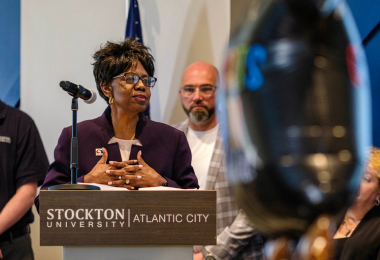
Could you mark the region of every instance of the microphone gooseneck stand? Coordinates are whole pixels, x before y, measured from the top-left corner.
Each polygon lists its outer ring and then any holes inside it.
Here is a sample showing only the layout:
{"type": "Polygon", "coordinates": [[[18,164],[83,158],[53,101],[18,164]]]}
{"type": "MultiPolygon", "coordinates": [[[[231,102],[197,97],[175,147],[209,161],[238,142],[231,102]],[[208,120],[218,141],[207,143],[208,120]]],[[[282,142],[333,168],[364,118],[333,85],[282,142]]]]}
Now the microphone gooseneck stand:
{"type": "Polygon", "coordinates": [[[48,188],[48,190],[100,190],[99,187],[93,185],[77,184],[77,180],[78,158],[78,152],[77,129],[77,118],[78,102],[77,97],[73,96],[71,104],[72,116],[72,130],[71,147],[70,158],[71,180],[71,184],[65,184],[55,185],[48,188]]]}

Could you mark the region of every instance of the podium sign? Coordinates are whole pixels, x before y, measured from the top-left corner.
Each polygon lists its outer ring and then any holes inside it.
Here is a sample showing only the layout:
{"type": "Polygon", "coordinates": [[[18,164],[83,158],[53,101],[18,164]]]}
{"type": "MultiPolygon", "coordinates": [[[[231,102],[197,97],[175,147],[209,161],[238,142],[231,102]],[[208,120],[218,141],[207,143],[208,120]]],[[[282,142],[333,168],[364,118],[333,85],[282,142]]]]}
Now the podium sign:
{"type": "Polygon", "coordinates": [[[114,246],[137,245],[194,245],[199,244],[212,245],[216,244],[216,191],[197,191],[177,190],[173,191],[40,191],[40,216],[41,246],[114,246]]]}

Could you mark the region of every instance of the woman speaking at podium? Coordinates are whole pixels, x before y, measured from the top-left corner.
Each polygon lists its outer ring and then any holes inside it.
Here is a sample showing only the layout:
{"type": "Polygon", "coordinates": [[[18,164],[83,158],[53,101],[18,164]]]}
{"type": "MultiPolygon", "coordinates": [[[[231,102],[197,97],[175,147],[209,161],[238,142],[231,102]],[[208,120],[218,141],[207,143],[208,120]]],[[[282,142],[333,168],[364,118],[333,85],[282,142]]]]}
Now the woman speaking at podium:
{"type": "MultiPolygon", "coordinates": [[[[78,182],[103,184],[128,188],[166,186],[180,188],[198,188],[198,183],[191,164],[191,152],[184,133],[167,125],[149,120],[142,112],[148,107],[151,94],[151,90],[155,85],[157,80],[154,76],[154,59],[147,47],[133,39],[129,38],[119,43],[108,42],[97,51],[93,56],[95,60],[93,70],[98,91],[101,97],[108,103],[108,107],[100,117],[78,123],[77,131],[78,141],[78,182]]],[[[70,126],[63,129],[54,152],[55,160],[50,166],[41,190],[46,190],[51,186],[59,184],[70,183],[70,148],[72,131],[70,126]]],[[[36,206],[38,206],[38,198],[36,198],[36,206]]]]}

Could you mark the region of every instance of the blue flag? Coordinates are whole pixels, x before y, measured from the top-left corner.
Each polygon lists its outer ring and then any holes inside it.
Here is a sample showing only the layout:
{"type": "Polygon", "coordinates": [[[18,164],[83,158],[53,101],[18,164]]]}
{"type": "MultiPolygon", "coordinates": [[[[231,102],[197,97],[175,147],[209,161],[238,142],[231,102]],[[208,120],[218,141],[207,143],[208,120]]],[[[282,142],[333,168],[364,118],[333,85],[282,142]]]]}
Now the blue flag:
{"type": "MultiPolygon", "coordinates": [[[[134,38],[141,43],[143,43],[143,39],[141,25],[138,3],[138,1],[136,0],[130,0],[129,10],[128,15],[126,29],[125,34],[125,38],[134,38]]],[[[150,106],[149,104],[147,108],[144,112],[144,116],[145,114],[149,119],[150,117],[150,106]]]]}
{"type": "Polygon", "coordinates": [[[126,29],[125,34],[125,38],[130,37],[130,38],[134,38],[140,42],[140,43],[144,43],[143,42],[140,17],[139,11],[138,2],[137,0],[130,0],[129,10],[128,15],[126,29]]]}

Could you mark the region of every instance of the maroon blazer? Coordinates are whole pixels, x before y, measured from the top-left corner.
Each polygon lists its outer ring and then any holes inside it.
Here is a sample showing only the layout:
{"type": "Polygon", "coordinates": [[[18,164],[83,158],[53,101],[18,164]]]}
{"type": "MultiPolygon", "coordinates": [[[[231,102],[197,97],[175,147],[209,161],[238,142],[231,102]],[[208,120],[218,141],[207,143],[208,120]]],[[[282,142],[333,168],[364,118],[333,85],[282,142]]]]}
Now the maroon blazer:
{"type": "MultiPolygon", "coordinates": [[[[172,187],[188,189],[189,188],[199,188],[197,179],[191,164],[191,152],[185,135],[183,132],[165,124],[152,121],[141,113],[137,124],[135,137],[141,142],[142,146],[132,145],[130,159],[137,159],[137,153],[141,150],[144,161],[157,172],[168,180],[168,186],[172,187]]],[[[118,143],[108,144],[109,140],[114,136],[114,132],[112,124],[110,107],[108,107],[100,117],[78,123],[77,131],[78,143],[78,182],[83,182],[84,176],[89,173],[101,157],[95,155],[95,149],[105,147],[108,152],[108,161],[122,161],[118,143]]],[[[50,165],[47,175],[40,190],[46,190],[51,186],[59,184],[70,183],[70,151],[72,130],[71,126],[63,129],[54,152],[55,161],[50,165]]],[[[36,207],[39,208],[39,196],[35,200],[36,207]]]]}

